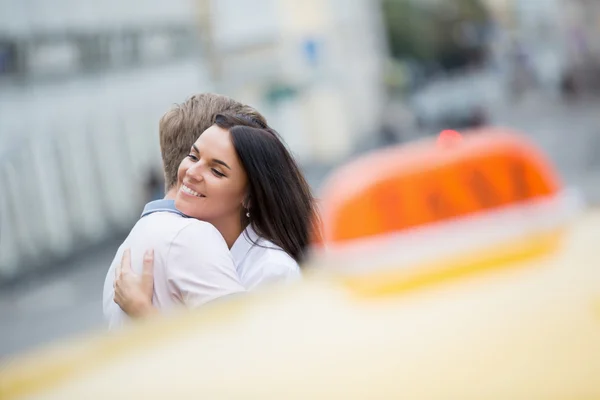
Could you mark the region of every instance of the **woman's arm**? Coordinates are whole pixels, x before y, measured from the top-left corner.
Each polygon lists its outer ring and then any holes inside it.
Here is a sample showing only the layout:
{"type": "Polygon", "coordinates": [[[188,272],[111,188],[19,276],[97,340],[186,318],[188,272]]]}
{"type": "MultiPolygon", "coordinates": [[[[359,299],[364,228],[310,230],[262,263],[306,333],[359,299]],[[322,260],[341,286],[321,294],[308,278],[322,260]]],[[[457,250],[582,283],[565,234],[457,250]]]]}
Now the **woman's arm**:
{"type": "Polygon", "coordinates": [[[152,250],[147,251],[144,256],[143,265],[143,271],[141,276],[134,273],[131,268],[131,263],[130,250],[126,249],[123,254],[121,264],[116,268],[114,284],[114,300],[127,315],[134,318],[140,318],[150,316],[158,313],[158,310],[152,305],[153,287],[153,277],[154,255],[152,250]]]}

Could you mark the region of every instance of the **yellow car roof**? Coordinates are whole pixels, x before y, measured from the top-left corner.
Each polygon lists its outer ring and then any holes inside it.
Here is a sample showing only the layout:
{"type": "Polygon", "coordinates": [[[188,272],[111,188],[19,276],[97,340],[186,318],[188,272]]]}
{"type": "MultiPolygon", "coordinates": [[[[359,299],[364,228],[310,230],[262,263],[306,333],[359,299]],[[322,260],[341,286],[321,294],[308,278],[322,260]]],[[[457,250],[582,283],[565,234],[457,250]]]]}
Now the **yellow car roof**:
{"type": "Polygon", "coordinates": [[[185,398],[201,396],[208,398],[464,398],[598,398],[600,394],[600,273],[593,250],[600,236],[600,212],[594,211],[579,218],[569,229],[558,252],[527,260],[505,264],[504,268],[458,280],[430,282],[416,290],[367,296],[335,277],[316,274],[302,284],[258,293],[173,318],[153,320],[118,334],[58,347],[5,364],[0,375],[2,399],[185,398]]]}

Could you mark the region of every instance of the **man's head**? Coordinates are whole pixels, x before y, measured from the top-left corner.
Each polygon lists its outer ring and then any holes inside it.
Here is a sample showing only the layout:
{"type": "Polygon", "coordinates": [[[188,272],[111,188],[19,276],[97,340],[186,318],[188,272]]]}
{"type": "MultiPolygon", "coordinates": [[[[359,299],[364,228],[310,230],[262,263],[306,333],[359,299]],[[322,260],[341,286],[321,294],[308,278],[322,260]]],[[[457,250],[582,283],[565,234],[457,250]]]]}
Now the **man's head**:
{"type": "Polygon", "coordinates": [[[198,137],[213,124],[216,114],[227,113],[240,115],[255,121],[260,125],[267,126],[266,119],[252,107],[245,105],[225,96],[208,93],[204,93],[193,96],[183,103],[175,106],[162,117],[159,124],[160,145],[165,177],[165,190],[168,191],[176,186],[178,167],[181,162],[189,153],[192,146],[198,137]]]}

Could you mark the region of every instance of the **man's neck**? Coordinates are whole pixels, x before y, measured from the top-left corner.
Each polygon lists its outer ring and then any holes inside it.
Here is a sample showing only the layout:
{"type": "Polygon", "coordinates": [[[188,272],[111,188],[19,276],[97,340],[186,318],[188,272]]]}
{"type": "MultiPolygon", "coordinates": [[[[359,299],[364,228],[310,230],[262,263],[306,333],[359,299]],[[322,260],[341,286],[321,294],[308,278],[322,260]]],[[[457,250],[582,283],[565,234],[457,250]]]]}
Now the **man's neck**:
{"type": "Polygon", "coordinates": [[[175,200],[177,192],[177,188],[175,187],[170,189],[166,192],[164,199],[167,200],[175,200]]]}

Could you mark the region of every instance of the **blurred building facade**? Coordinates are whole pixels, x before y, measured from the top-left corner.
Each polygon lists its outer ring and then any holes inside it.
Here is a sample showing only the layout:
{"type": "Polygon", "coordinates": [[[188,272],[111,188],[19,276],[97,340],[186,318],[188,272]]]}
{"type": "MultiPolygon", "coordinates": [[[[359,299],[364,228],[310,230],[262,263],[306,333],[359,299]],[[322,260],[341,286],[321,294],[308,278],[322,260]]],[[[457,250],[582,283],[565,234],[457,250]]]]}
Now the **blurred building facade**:
{"type": "Polygon", "coordinates": [[[515,57],[520,59],[532,73],[537,85],[558,92],[565,79],[575,75],[581,88],[591,88],[599,86],[595,81],[600,69],[600,3],[596,0],[546,0],[540,1],[518,0],[485,0],[497,23],[498,33],[494,48],[495,57],[499,64],[504,66],[513,62],[515,57]]]}
{"type": "Polygon", "coordinates": [[[50,2],[42,0],[0,0],[0,188],[0,281],[49,264],[131,227],[145,199],[143,187],[149,173],[160,168],[158,144],[158,119],[172,103],[179,102],[194,92],[212,90],[199,61],[199,37],[192,2],[185,0],[164,2],[159,0],[94,2],[90,0],[63,0],[50,2]]]}
{"type": "Polygon", "coordinates": [[[204,29],[213,78],[220,91],[253,105],[264,111],[273,126],[278,129],[302,162],[331,162],[342,159],[352,152],[356,144],[368,139],[368,135],[379,130],[385,97],[382,74],[387,54],[379,2],[367,0],[309,0],[300,2],[293,0],[258,0],[250,2],[243,0],[199,0],[201,25],[204,29]]]}

